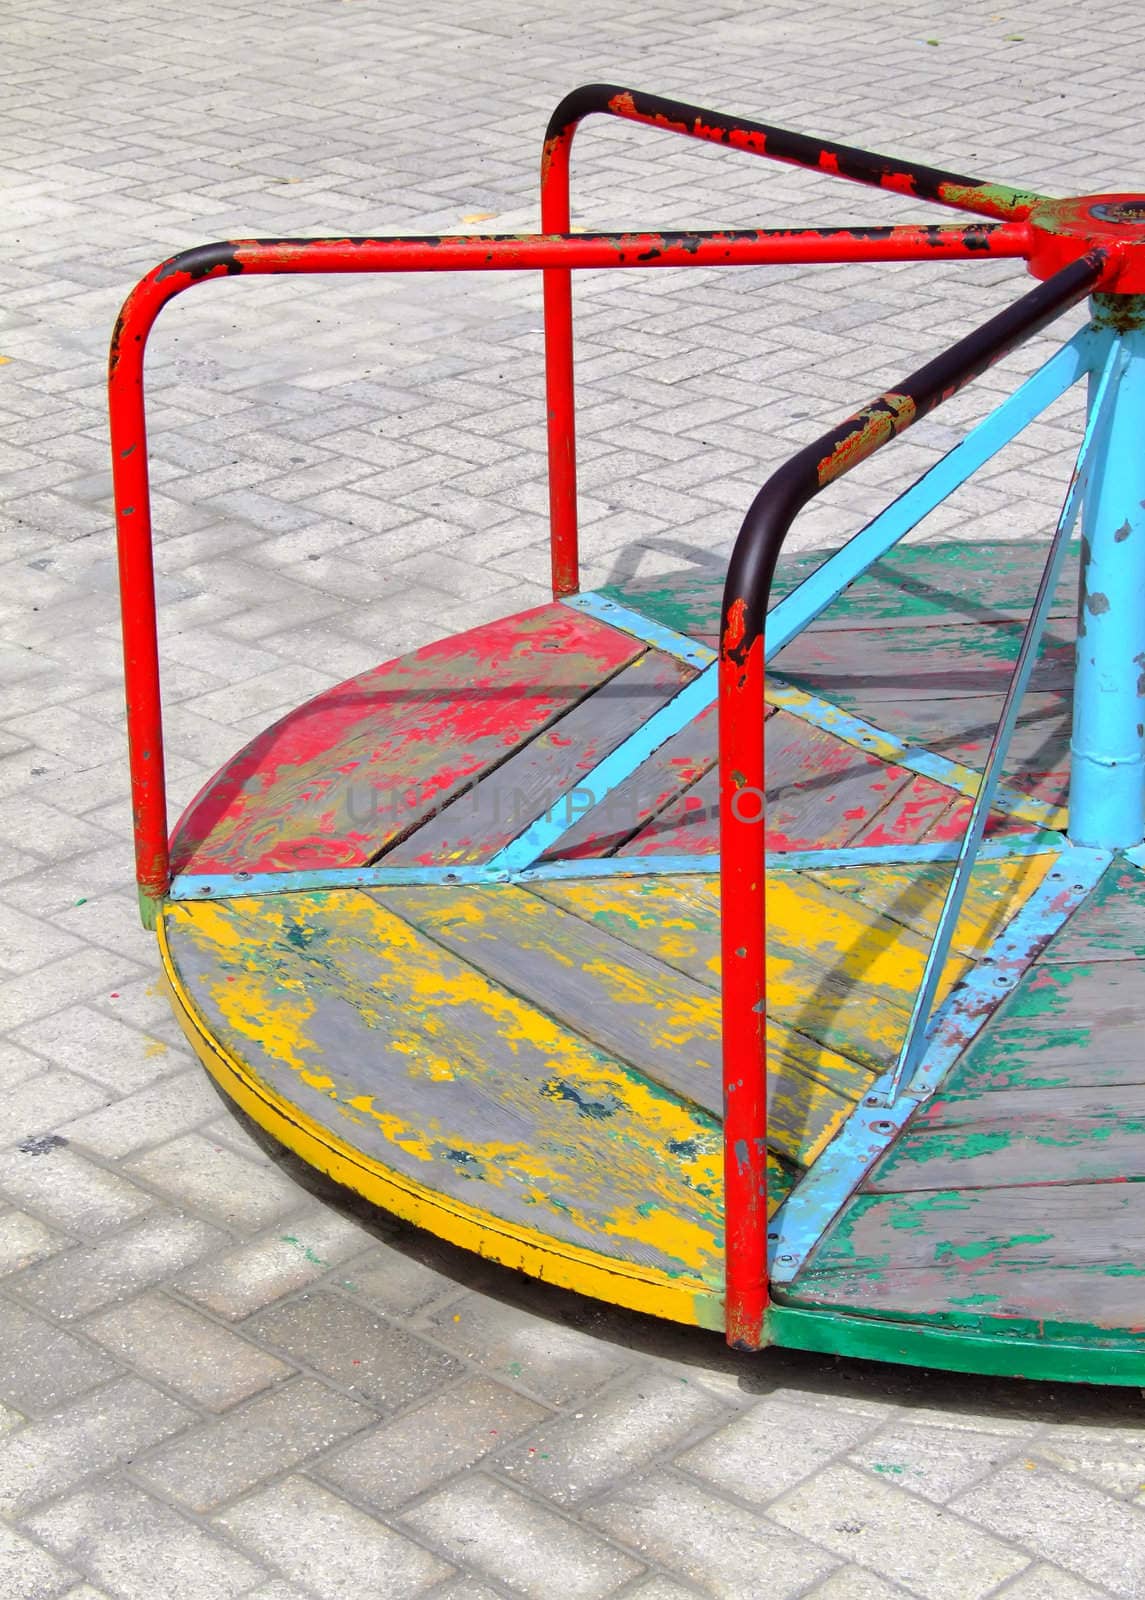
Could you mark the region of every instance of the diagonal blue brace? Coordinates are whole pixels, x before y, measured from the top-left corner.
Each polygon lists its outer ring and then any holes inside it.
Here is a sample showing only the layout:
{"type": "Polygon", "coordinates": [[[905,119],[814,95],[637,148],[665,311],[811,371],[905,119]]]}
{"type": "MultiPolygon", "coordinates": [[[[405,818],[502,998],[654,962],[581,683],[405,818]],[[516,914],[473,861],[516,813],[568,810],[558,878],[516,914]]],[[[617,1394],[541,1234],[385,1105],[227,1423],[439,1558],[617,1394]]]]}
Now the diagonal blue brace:
{"type": "Polygon", "coordinates": [[[890,549],[1088,371],[1103,364],[1111,334],[1091,324],[1083,328],[907,490],[774,607],[767,617],[766,656],[770,660],[828,606],[859,576],[890,549]]]}
{"type": "Polygon", "coordinates": [[[1129,355],[1120,342],[1111,344],[1094,392],[1075,469],[1070,482],[995,731],[952,879],[943,905],[898,1060],[887,1085],[877,1094],[880,1105],[893,1105],[904,1086],[909,1085],[926,1043],[926,1031],[938,986],[975,864],[1022,700],[1036,662],[1047,618],[1059,581],[1073,526],[1096,470],[1097,442],[1106,436],[1129,355]]]}
{"type": "MultiPolygon", "coordinates": [[[[1083,328],[925,474],[771,610],[767,620],[765,654],[768,662],[858,577],[885,554],[980,467],[1020,433],[1036,417],[1103,358],[1111,337],[1108,329],[1083,328]]],[[[711,660],[713,653],[700,646],[687,659],[703,669],[695,680],[583,778],[579,784],[598,804],[657,749],[718,697],[718,667],[711,660]]],[[[488,863],[496,871],[511,873],[525,870],[555,846],[571,821],[551,811],[535,821],[488,863]]],[[[625,627],[626,608],[595,596],[581,596],[569,603],[625,627]]],[[[648,642],[660,644],[653,634],[648,642]]]]}

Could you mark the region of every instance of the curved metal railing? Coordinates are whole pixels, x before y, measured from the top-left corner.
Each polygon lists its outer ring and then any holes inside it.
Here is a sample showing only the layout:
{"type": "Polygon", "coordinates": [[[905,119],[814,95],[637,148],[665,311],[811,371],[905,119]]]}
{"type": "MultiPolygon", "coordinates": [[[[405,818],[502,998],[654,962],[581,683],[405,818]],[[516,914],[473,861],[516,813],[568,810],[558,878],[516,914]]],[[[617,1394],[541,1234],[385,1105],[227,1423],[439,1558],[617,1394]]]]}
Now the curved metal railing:
{"type": "Polygon", "coordinates": [[[1075,261],[890,390],[791,457],[761,488],[744,519],[729,565],[721,618],[719,717],[722,980],[725,1122],[726,1317],[729,1343],[758,1349],[767,1299],[765,920],[765,622],[777,560],[798,514],[817,493],[863,461],[1096,288],[1106,265],[1105,253],[1097,249],[1075,261]]]}

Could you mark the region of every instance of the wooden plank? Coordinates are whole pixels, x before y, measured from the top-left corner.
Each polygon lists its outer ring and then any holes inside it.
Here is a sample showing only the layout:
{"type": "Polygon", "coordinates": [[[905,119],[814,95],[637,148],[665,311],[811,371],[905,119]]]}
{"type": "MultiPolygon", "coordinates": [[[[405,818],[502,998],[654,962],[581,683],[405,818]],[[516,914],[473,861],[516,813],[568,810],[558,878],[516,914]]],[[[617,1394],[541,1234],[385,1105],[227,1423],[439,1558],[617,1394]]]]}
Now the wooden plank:
{"type": "Polygon", "coordinates": [[[1029,1321],[1031,1336],[1039,1337],[1044,1323],[1108,1329],[1145,1326],[1141,1281],[1145,1276],[1145,1185],[1129,1183],[1080,1183],[1072,1185],[862,1196],[851,1202],[794,1282],[789,1297],[795,1303],[972,1325],[980,1317],[1013,1318],[1012,1333],[1029,1321]]]}
{"type": "Polygon", "coordinates": [[[1116,1087],[1019,1088],[931,1102],[872,1172],[863,1187],[868,1192],[905,1192],[914,1190],[999,1188],[1014,1185],[1136,1180],[1145,1177],[1145,1084],[1116,1087]]]}
{"type": "Polygon", "coordinates": [[[589,799],[577,782],[697,675],[695,669],[662,652],[650,650],[588,695],[416,830],[383,855],[387,866],[469,863],[487,860],[532,823],[552,810],[573,822],[589,799]]]}
{"type": "MultiPolygon", "coordinates": [[[[953,863],[928,866],[882,866],[875,870],[836,869],[805,872],[802,877],[842,895],[852,896],[879,913],[929,939],[933,937],[953,872],[953,863]]],[[[985,954],[1011,918],[1042,881],[1057,857],[1050,854],[977,862],[972,869],[968,890],[953,936],[953,950],[976,959],[985,954]]]]}
{"type": "Polygon", "coordinates": [[[1051,1088],[1117,1086],[1145,1083],[1145,971],[1140,962],[1104,960],[1090,964],[1050,964],[1043,956],[1022,981],[955,1069],[943,1092],[945,1099],[1014,1088],[1032,1091],[1051,1088]]]}
{"type": "MultiPolygon", "coordinates": [[[[1001,696],[890,700],[868,703],[859,695],[846,707],[906,741],[917,744],[977,770],[983,767],[1001,710],[1001,696]]],[[[1065,804],[1068,798],[1068,779],[1071,700],[1068,694],[1030,694],[1024,698],[1003,772],[1008,784],[1028,795],[1054,805],[1065,804]]]]}
{"type": "Polygon", "coordinates": [[[717,708],[713,705],[667,742],[609,795],[582,814],[542,860],[566,860],[612,855],[648,823],[682,801],[683,795],[714,767],[717,757],[717,708]]]}
{"type": "Polygon", "coordinates": [[[609,1256],[696,1277],[717,1288],[722,1280],[722,1137],[714,1117],[662,1089],[449,953],[364,893],[344,891],[168,906],[165,917],[177,970],[210,1032],[275,1094],[389,1170],[506,1223],[609,1256]]]}
{"type": "Polygon", "coordinates": [[[1071,917],[1040,958],[1044,964],[1068,964],[1132,960],[1145,961],[1145,873],[1124,860],[1113,863],[1089,898],[1071,917]]]}
{"type": "Polygon", "coordinates": [[[173,848],[173,870],[184,873],[254,872],[355,865],[367,861],[426,811],[459,792],[644,651],[639,642],[563,605],[548,605],[428,646],[326,691],[258,736],[205,787],[181,821],[173,848]]]}
{"type": "MultiPolygon", "coordinates": [[[[714,991],[540,897],[512,886],[492,886],[476,890],[413,889],[377,891],[379,901],[504,987],[547,1012],[641,1074],[718,1117],[722,1116],[719,1001],[714,991]]],[[[854,1065],[812,1041],[775,1026],[769,1032],[769,1145],[782,1157],[804,1167],[811,1163],[846,1119],[866,1079],[854,1065]]]]}
{"type": "MultiPolygon", "coordinates": [[[[918,936],[881,919],[857,901],[805,880],[803,874],[768,874],[768,1020],[822,1044],[874,1074],[890,1066],[900,1046],[928,947],[918,936]]],[[[533,884],[536,893],[700,983],[718,991],[720,973],[718,886],[714,880],[657,878],[644,880],[590,880],[533,884]]],[[[944,972],[943,993],[965,969],[965,961],[953,957],[944,972]]],[[[867,1086],[864,1079],[852,1091],[857,1098],[867,1086]]],[[[881,869],[854,869],[865,874],[881,869]]]]}
{"type": "MultiPolygon", "coordinates": [[[[1046,556],[1046,542],[1024,540],[902,545],[881,560],[849,588],[816,623],[816,629],[855,628],[901,618],[915,628],[935,623],[945,626],[952,620],[991,621],[1029,614],[1046,556]]],[[[717,638],[724,571],[718,568],[698,568],[652,578],[628,580],[607,586],[600,592],[677,631],[710,643],[717,638]]],[[[831,550],[781,557],[772,593],[773,605],[827,559],[831,550]]],[[[1073,545],[1050,612],[1053,618],[1072,618],[1076,610],[1078,544],[1073,545]]]]}
{"type": "MultiPolygon", "coordinates": [[[[909,626],[870,628],[860,634],[818,631],[799,635],[775,657],[774,670],[799,687],[841,705],[874,708],[889,700],[899,706],[914,699],[983,697],[1004,694],[1017,657],[1023,630],[1017,621],[990,624],[972,623],[918,630],[909,626]]],[[[1031,693],[1068,693],[1073,681],[1075,647],[1072,629],[1059,622],[1046,634],[1031,678],[1031,693]]]]}
{"type": "MultiPolygon", "coordinates": [[[[767,801],[767,847],[773,850],[840,847],[848,844],[917,842],[959,802],[953,790],[883,761],[780,709],[766,723],[767,801]]],[[[714,767],[619,849],[620,856],[718,853],[718,771],[714,767]]]]}

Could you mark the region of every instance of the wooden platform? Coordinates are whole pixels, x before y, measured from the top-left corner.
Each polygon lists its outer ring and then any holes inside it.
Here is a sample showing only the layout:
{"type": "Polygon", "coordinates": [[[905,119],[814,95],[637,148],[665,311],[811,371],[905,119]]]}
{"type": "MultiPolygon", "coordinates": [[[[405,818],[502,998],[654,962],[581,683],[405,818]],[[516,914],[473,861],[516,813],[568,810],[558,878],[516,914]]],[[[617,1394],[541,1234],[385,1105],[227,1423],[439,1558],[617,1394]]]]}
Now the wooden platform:
{"type": "MultiPolygon", "coordinates": [[[[718,611],[720,575],[688,572],[525,613],[379,667],[301,707],[242,751],[191,805],[176,834],[176,885],[160,933],[177,1011],[206,1064],[241,1104],[309,1160],[389,1208],[496,1259],[624,1305],[714,1327],[723,1322],[715,713],[705,692],[718,611]]],[[[982,1332],[1035,1327],[1101,1340],[1145,1325],[1145,1245],[1138,1221],[1145,1099],[1145,872],[1119,858],[1064,925],[1052,891],[1063,860],[1073,625],[1068,573],[943,981],[943,995],[984,992],[1000,937],[1016,945],[1005,985],[960,1020],[966,1045],[941,1089],[833,1212],[781,1294],[791,1306],[982,1332]]],[[[880,564],[776,660],[768,725],[770,1203],[795,1217],[876,1078],[895,1060],[951,867],[927,858],[960,835],[1041,565],[1036,547],[917,547],[880,564]]],[[[780,593],[802,575],[796,562],[781,574],[780,593]]]]}

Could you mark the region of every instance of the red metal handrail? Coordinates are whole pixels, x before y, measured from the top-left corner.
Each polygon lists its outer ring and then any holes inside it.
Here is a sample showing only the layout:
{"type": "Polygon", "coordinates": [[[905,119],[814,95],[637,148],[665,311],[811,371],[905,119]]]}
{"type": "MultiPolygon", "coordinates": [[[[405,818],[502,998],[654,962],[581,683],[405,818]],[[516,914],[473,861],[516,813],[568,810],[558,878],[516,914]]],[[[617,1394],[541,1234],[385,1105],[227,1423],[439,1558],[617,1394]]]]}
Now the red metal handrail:
{"type": "MultiPolygon", "coordinates": [[[[574,137],[585,116],[600,114],[717,145],[990,218],[1013,222],[1025,220],[1043,196],[785,130],[781,128],[611,84],[592,84],[575,89],[560,102],[549,121],[542,152],[540,197],[542,233],[569,234],[571,227],[570,159],[574,137]]],[[[543,282],[546,367],[552,579],[554,599],[577,592],[579,569],[571,271],[563,266],[546,269],[543,282]]]]}
{"type": "Polygon", "coordinates": [[[1029,244],[1024,222],[997,226],[829,230],[606,234],[591,236],[489,236],[232,241],[191,248],[157,267],[129,294],[115,327],[109,362],[109,407],[120,580],[136,868],[142,915],[149,925],[170,885],[170,869],[144,393],[144,359],[148,335],[162,306],[194,284],[230,276],[311,273],[421,272],[596,268],[646,269],[663,267],[1023,256],[1029,244]]]}

